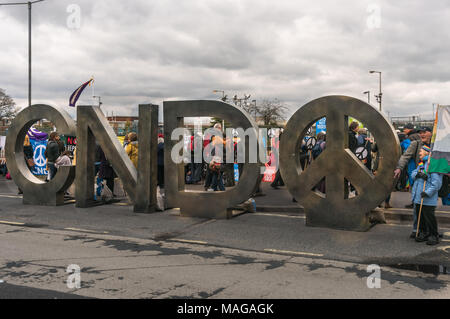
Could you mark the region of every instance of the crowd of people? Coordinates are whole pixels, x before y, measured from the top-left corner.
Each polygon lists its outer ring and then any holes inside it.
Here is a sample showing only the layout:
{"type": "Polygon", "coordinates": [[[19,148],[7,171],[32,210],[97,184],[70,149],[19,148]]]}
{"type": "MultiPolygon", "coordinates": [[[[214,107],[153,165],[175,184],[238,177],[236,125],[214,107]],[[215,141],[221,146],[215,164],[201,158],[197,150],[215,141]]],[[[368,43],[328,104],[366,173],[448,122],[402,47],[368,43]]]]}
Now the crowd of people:
{"type": "MultiPolygon", "coordinates": [[[[434,212],[440,196],[444,205],[449,205],[449,177],[436,173],[427,173],[428,164],[427,160],[431,150],[432,129],[428,127],[416,128],[410,123],[404,127],[403,132],[398,132],[402,153],[394,173],[396,181],[396,190],[411,191],[411,204],[404,206],[413,210],[413,230],[410,236],[419,242],[426,241],[430,246],[439,243],[437,223],[434,212]]],[[[237,136],[229,137],[224,137],[221,123],[216,123],[208,134],[197,133],[191,136],[188,150],[190,157],[185,166],[185,184],[203,185],[204,191],[225,191],[226,185],[233,186],[236,167],[238,167],[238,175],[242,174],[243,164],[237,162],[237,150],[240,140],[237,136]],[[200,162],[195,160],[196,150],[201,149],[202,153],[206,147],[210,147],[212,159],[208,163],[204,157],[200,162]],[[234,153],[234,163],[226,163],[225,159],[226,153],[230,151],[234,153]],[[216,150],[222,150],[217,155],[216,150]]],[[[370,172],[376,175],[379,163],[378,148],[374,139],[370,136],[368,131],[354,120],[349,126],[348,137],[348,147],[356,155],[357,151],[366,155],[358,158],[370,172]]],[[[52,180],[61,166],[76,165],[76,152],[72,153],[67,151],[57,132],[52,132],[49,136],[45,153],[47,164],[48,175],[46,181],[52,180]]],[[[97,143],[95,154],[95,173],[97,180],[96,196],[100,196],[106,185],[114,197],[115,180],[117,176],[102,148],[97,143]]],[[[312,146],[307,143],[309,136],[303,140],[300,151],[300,163],[303,170],[307,168],[326,148],[326,132],[319,132],[316,137],[316,143],[312,146]]],[[[137,169],[139,148],[138,136],[134,131],[124,137],[123,148],[133,164],[137,169]]],[[[164,136],[159,133],[157,150],[158,186],[164,189],[164,136]]],[[[274,139],[269,156],[268,165],[274,165],[279,168],[278,158],[279,144],[282,137],[282,130],[278,139],[274,139]]],[[[33,149],[27,134],[24,143],[24,157],[30,172],[34,166],[33,157],[33,149]]],[[[270,185],[275,189],[285,185],[278,168],[270,185]]],[[[352,191],[357,196],[357,191],[349,181],[345,181],[346,185],[346,199],[352,191]]],[[[325,181],[323,179],[314,189],[326,194],[325,181]]],[[[384,208],[390,209],[390,194],[384,202],[384,208]]],[[[260,192],[259,186],[255,193],[260,192]]]]}

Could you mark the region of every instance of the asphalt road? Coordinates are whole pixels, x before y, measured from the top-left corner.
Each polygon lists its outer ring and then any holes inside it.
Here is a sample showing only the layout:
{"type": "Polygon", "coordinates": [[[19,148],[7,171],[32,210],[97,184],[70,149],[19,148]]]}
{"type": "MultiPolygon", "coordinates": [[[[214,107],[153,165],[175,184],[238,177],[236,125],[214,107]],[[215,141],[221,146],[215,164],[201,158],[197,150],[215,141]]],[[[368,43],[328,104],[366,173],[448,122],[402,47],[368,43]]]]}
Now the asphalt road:
{"type": "MultiPolygon", "coordinates": [[[[432,247],[409,240],[410,224],[377,225],[368,232],[352,232],[306,227],[302,215],[271,213],[244,214],[229,220],[211,220],[180,217],[177,210],[151,214],[134,214],[131,207],[121,204],[109,205],[86,209],[76,209],[73,204],[60,207],[23,206],[20,197],[10,194],[0,194],[0,282],[0,298],[72,298],[83,297],[106,298],[383,298],[449,298],[450,240],[448,236],[437,246],[432,247]],[[368,272],[368,264],[378,264],[381,270],[380,288],[368,288],[367,281],[372,272],[368,272]],[[68,265],[78,265],[80,269],[81,288],[69,288],[66,283],[70,275],[67,270],[68,265]],[[429,265],[425,267],[413,266],[424,271],[415,271],[398,268],[399,264],[429,265]]],[[[442,227],[441,232],[450,232],[442,227]]]]}
{"type": "Polygon", "coordinates": [[[37,298],[48,296],[54,298],[75,298],[73,295],[100,298],[308,298],[450,298],[449,276],[441,274],[428,274],[396,269],[382,266],[380,288],[368,288],[367,281],[372,272],[368,272],[367,265],[332,260],[311,256],[251,251],[242,249],[223,248],[207,244],[165,240],[161,241],[148,240],[117,236],[94,234],[83,234],[78,232],[0,225],[0,249],[2,253],[0,260],[0,277],[6,284],[0,284],[0,297],[37,298]],[[68,265],[79,265],[81,288],[67,288],[67,280],[72,273],[67,272],[68,265]],[[21,287],[22,292],[12,296],[10,284],[21,287]],[[28,290],[22,287],[37,288],[28,290]]]}

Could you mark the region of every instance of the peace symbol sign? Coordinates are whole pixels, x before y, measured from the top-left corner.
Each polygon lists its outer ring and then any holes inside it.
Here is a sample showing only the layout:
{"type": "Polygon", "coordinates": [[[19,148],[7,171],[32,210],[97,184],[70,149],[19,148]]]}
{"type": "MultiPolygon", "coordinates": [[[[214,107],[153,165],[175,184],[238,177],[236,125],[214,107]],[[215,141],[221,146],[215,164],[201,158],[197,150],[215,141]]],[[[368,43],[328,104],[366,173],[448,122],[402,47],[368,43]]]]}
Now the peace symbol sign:
{"type": "Polygon", "coordinates": [[[307,141],[306,142],[306,146],[308,150],[312,150],[316,144],[317,143],[317,139],[314,137],[309,137],[307,141]]]}
{"type": "Polygon", "coordinates": [[[365,160],[368,156],[368,150],[364,147],[358,147],[355,151],[355,156],[360,160],[365,160]]]}
{"type": "Polygon", "coordinates": [[[47,160],[44,155],[46,148],[46,146],[44,145],[39,145],[37,146],[36,146],[34,154],[34,161],[37,166],[45,166],[47,160]]]}
{"type": "Polygon", "coordinates": [[[388,196],[393,184],[392,170],[394,170],[399,156],[399,140],[393,128],[381,113],[363,101],[354,98],[343,96],[329,96],[314,100],[301,108],[292,116],[286,127],[283,138],[280,143],[280,167],[282,176],[290,192],[305,210],[307,225],[356,230],[366,230],[369,226],[367,214],[388,196]],[[373,134],[377,141],[381,164],[375,177],[348,148],[348,116],[354,116],[364,123],[373,134]],[[299,149],[301,141],[312,123],[323,117],[327,117],[327,147],[319,157],[309,165],[307,170],[302,171],[299,158],[299,149]],[[320,194],[314,191],[315,186],[325,177],[326,195],[320,194]],[[345,198],[348,193],[348,185],[347,180],[356,188],[358,196],[351,198],[345,198]]]}

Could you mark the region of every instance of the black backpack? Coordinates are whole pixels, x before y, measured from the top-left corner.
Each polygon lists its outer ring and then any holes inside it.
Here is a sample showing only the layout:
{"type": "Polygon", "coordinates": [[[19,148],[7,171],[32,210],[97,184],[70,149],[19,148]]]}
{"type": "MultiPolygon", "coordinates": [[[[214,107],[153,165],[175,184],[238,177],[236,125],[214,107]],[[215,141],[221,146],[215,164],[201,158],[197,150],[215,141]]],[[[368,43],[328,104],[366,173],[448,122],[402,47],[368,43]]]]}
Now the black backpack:
{"type": "Polygon", "coordinates": [[[438,196],[442,198],[446,198],[450,192],[449,181],[450,183],[450,177],[447,175],[443,175],[443,179],[441,188],[439,189],[438,196]]]}

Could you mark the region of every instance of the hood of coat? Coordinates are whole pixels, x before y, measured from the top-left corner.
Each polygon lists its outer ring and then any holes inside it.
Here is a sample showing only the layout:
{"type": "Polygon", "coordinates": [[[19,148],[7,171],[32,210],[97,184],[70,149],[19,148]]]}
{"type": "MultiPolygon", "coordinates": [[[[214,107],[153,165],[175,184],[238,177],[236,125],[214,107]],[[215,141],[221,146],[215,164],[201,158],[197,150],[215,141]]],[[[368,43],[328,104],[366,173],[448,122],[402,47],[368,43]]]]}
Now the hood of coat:
{"type": "Polygon", "coordinates": [[[419,134],[420,133],[415,132],[417,133],[415,133],[408,135],[408,137],[411,141],[420,140],[421,140],[421,138],[419,134]]]}

